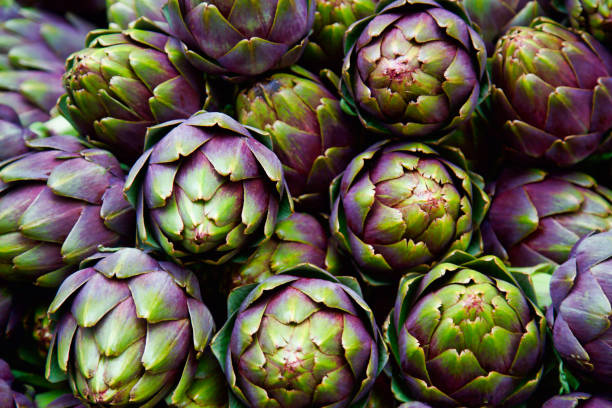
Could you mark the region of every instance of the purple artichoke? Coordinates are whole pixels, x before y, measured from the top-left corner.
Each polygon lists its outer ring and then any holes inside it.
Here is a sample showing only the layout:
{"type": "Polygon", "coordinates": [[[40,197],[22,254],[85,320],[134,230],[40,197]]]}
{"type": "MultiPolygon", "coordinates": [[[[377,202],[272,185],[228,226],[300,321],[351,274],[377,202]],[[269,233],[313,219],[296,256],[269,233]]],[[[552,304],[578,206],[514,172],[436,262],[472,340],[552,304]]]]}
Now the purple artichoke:
{"type": "Polygon", "coordinates": [[[252,76],[262,74],[270,70],[289,66],[295,63],[302,54],[314,22],[315,0],[296,0],[291,2],[275,0],[252,1],[248,0],[168,0],[167,18],[172,34],[185,43],[186,53],[191,62],[201,70],[213,74],[252,76]]]}
{"type": "Polygon", "coordinates": [[[281,163],[272,151],[253,138],[247,129],[228,116],[220,113],[198,113],[187,120],[170,122],[150,128],[147,134],[147,150],[131,169],[126,185],[127,196],[137,209],[138,239],[144,245],[163,250],[177,261],[222,263],[232,258],[242,250],[273,234],[279,209],[285,190],[281,163]]]}
{"type": "Polygon", "coordinates": [[[396,0],[385,7],[375,15],[363,19],[352,25],[347,32],[345,47],[346,55],[342,72],[342,85],[343,95],[348,103],[356,112],[365,127],[374,131],[389,133],[402,138],[423,138],[436,139],[438,132],[445,132],[468,120],[476,107],[482,92],[488,88],[480,84],[488,81],[485,74],[486,50],[484,42],[470,24],[469,20],[458,3],[445,2],[438,3],[433,0],[396,0]]]}
{"type": "Polygon", "coordinates": [[[535,169],[506,169],[490,188],[492,199],[491,208],[482,227],[485,251],[496,255],[516,266],[533,266],[545,262],[557,265],[566,261],[574,244],[582,237],[593,231],[603,231],[612,228],[612,191],[597,184],[595,180],[586,174],[574,172],[551,172],[535,169]]]}
{"type": "Polygon", "coordinates": [[[92,31],[88,37],[88,48],[73,54],[66,63],[67,71],[64,77],[64,83],[68,92],[59,103],[63,114],[74,123],[75,127],[93,142],[109,150],[122,160],[132,164],[143,152],[144,138],[148,127],[171,120],[186,118],[203,108],[216,108],[214,93],[202,74],[194,70],[182,55],[178,41],[161,32],[143,30],[136,27],[122,32],[111,30],[92,31]]]}
{"type": "Polygon", "coordinates": [[[612,44],[612,18],[609,0],[565,0],[565,5],[571,26],[575,28],[587,31],[598,40],[608,45],[612,44]]]}
{"type": "Polygon", "coordinates": [[[612,126],[612,56],[600,43],[587,33],[573,31],[549,19],[538,18],[528,27],[514,27],[498,42],[492,62],[493,82],[492,101],[503,127],[504,141],[510,151],[522,158],[545,161],[558,166],[569,166],[579,162],[596,152],[610,150],[608,133],[612,126]]]}
{"type": "Polygon", "coordinates": [[[0,278],[12,281],[31,282],[45,286],[57,286],[67,274],[77,269],[79,262],[96,251],[99,245],[108,246],[131,244],[134,227],[134,212],[123,196],[124,175],[117,160],[107,151],[86,148],[77,139],[65,135],[34,139],[26,143],[32,152],[4,163],[0,168],[0,278]]]}
{"type": "Polygon", "coordinates": [[[223,329],[216,335],[211,346],[224,371],[232,391],[241,402],[251,408],[270,407],[288,408],[331,407],[342,408],[360,406],[365,403],[377,377],[386,363],[387,355],[371,311],[358,292],[360,287],[352,278],[336,278],[314,266],[305,264],[287,270],[260,283],[236,289],[228,298],[230,317],[223,329]]]}
{"type": "Polygon", "coordinates": [[[44,12],[32,9],[6,6],[0,14],[0,100],[15,110],[23,126],[27,126],[34,122],[49,120],[49,114],[64,91],[60,77],[64,71],[65,59],[72,53],[83,47],[87,32],[94,27],[73,16],[66,19],[44,12]]]}
{"type": "Polygon", "coordinates": [[[607,231],[585,237],[574,246],[568,260],[556,269],[551,279],[550,290],[554,311],[553,341],[556,349],[563,359],[580,373],[598,381],[612,386],[612,231],[607,231]]]}
{"type": "Polygon", "coordinates": [[[329,212],[329,184],[344,169],[360,147],[359,132],[352,124],[350,119],[342,112],[339,99],[326,89],[317,77],[295,66],[290,74],[278,73],[256,83],[250,88],[241,92],[237,99],[236,110],[240,123],[261,129],[265,132],[259,139],[276,153],[281,161],[289,190],[299,208],[314,211],[329,212]]]}
{"type": "Polygon", "coordinates": [[[158,26],[166,24],[162,11],[162,7],[167,4],[167,0],[107,0],[108,5],[107,10],[107,15],[110,28],[115,29],[126,29],[135,24],[138,19],[145,19],[158,26]]]}
{"type": "Polygon", "coordinates": [[[583,393],[574,393],[570,394],[556,396],[545,402],[542,408],[612,408],[612,401],[602,398],[583,393]]]}
{"type": "Polygon", "coordinates": [[[543,372],[543,360],[546,330],[546,321],[542,313],[530,302],[499,258],[492,256],[477,258],[457,250],[426,274],[408,274],[401,280],[394,310],[390,313],[390,322],[386,335],[393,359],[396,397],[408,396],[436,407],[508,407],[525,402],[535,392],[543,372]]]}
{"type": "Polygon", "coordinates": [[[337,178],[332,188],[333,205],[330,220],[330,228],[341,247],[352,256],[364,277],[372,283],[386,283],[396,281],[405,273],[419,269],[425,270],[455,249],[467,250],[488,207],[488,198],[481,189],[482,179],[466,171],[464,160],[460,153],[450,161],[425,144],[404,142],[396,143],[385,141],[374,145],[354,158],[342,175],[337,178]]]}
{"type": "Polygon", "coordinates": [[[67,278],[60,287],[48,310],[59,320],[47,362],[47,379],[54,380],[64,373],[68,375],[73,392],[85,401],[98,407],[127,406],[152,407],[178,385],[191,382],[196,372],[198,356],[205,351],[214,329],[212,316],[202,301],[197,280],[193,273],[168,262],[160,262],[144,252],[131,248],[124,248],[112,253],[96,254],[82,263],[82,269],[67,278]]]}
{"type": "Polygon", "coordinates": [[[20,155],[25,153],[29,150],[26,145],[26,141],[35,137],[33,133],[23,126],[16,111],[9,105],[0,104],[0,146],[2,147],[0,150],[0,163],[6,160],[20,155]]]}

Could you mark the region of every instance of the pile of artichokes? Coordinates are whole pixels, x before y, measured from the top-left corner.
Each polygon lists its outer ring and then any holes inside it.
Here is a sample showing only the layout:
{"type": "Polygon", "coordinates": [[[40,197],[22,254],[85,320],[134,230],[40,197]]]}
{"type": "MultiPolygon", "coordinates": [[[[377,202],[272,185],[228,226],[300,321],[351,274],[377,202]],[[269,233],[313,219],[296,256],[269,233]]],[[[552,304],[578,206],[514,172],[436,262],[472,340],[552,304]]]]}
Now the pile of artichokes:
{"type": "Polygon", "coordinates": [[[612,408],[612,12],[612,0],[96,0],[74,1],[0,0],[0,408],[612,408]]]}

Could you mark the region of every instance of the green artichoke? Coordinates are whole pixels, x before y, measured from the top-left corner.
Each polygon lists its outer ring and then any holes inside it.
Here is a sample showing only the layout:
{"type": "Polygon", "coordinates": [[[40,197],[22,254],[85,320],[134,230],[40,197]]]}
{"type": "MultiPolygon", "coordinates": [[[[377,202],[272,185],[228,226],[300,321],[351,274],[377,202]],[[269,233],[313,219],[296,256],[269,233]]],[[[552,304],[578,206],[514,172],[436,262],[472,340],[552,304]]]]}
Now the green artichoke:
{"type": "Polygon", "coordinates": [[[273,69],[286,67],[295,63],[302,54],[314,22],[315,0],[297,0],[291,1],[269,0],[256,1],[246,0],[169,0],[166,18],[172,34],[183,42],[187,56],[195,67],[203,71],[213,74],[224,74],[230,76],[246,77],[262,74],[273,69]]]}
{"type": "Polygon", "coordinates": [[[486,45],[489,57],[493,54],[497,40],[508,31],[511,27],[520,26],[527,26],[537,17],[546,14],[542,5],[550,0],[487,0],[483,1],[475,0],[456,0],[460,1],[474,24],[478,26],[480,34],[486,45]]]}
{"type": "Polygon", "coordinates": [[[500,259],[492,256],[477,258],[460,251],[456,251],[426,274],[407,274],[401,281],[394,310],[390,313],[390,323],[386,335],[394,364],[394,390],[402,390],[401,395],[407,395],[436,407],[464,407],[513,406],[526,401],[535,390],[543,372],[542,358],[544,351],[546,324],[544,316],[524,295],[500,259]]]}
{"type": "Polygon", "coordinates": [[[606,231],[585,237],[574,246],[568,260],[556,269],[550,283],[550,292],[554,309],[553,341],[555,348],[564,360],[579,373],[595,381],[612,386],[612,344],[610,340],[612,333],[612,231],[606,231]]]}
{"type": "Polygon", "coordinates": [[[612,17],[611,12],[612,4],[611,0],[566,0],[565,4],[570,23],[575,28],[587,31],[598,40],[609,45],[612,43],[612,17]]]}
{"type": "Polygon", "coordinates": [[[464,160],[458,150],[452,162],[446,159],[425,144],[404,142],[396,143],[385,141],[374,145],[354,158],[343,174],[336,179],[332,188],[333,207],[330,219],[330,227],[341,248],[347,251],[352,256],[365,279],[374,284],[397,281],[406,272],[419,269],[426,270],[454,249],[468,250],[490,201],[481,188],[482,180],[477,176],[466,171],[464,160]]]}
{"type": "Polygon", "coordinates": [[[94,27],[73,16],[64,19],[52,14],[32,9],[7,6],[0,11],[0,100],[15,110],[23,126],[27,126],[34,122],[48,120],[50,112],[64,91],[61,80],[65,59],[72,53],[82,48],[87,32],[94,27]]]}
{"type": "Polygon", "coordinates": [[[609,135],[612,124],[612,56],[600,43],[587,33],[573,31],[549,19],[538,18],[528,27],[515,27],[498,41],[492,64],[493,81],[492,100],[495,110],[503,124],[503,139],[509,150],[521,159],[540,160],[559,166],[568,166],[578,163],[599,150],[608,151],[612,145],[612,139],[609,135]]]}
{"type": "Polygon", "coordinates": [[[612,408],[612,401],[601,397],[592,396],[585,393],[574,393],[570,394],[556,396],[547,401],[541,408],[612,408]]]}
{"type": "Polygon", "coordinates": [[[509,262],[514,266],[533,266],[543,263],[560,264],[566,261],[574,244],[582,237],[594,231],[604,231],[612,228],[612,191],[602,186],[598,186],[595,180],[586,174],[574,172],[549,172],[537,169],[506,169],[490,187],[492,199],[491,207],[482,228],[485,252],[494,254],[509,262]]]}
{"type": "Polygon", "coordinates": [[[163,250],[175,260],[184,263],[199,262],[222,263],[232,258],[246,247],[272,235],[285,189],[281,163],[271,151],[252,137],[248,130],[229,116],[219,113],[199,113],[186,120],[169,122],[150,128],[147,134],[147,150],[131,169],[126,184],[128,197],[137,210],[138,239],[144,245],[163,250]]]}
{"type": "Polygon", "coordinates": [[[343,39],[348,27],[357,21],[374,14],[378,0],[316,0],[316,8],[314,20],[313,31],[302,57],[299,63],[309,68],[317,70],[324,68],[329,68],[337,72],[340,71],[344,56],[343,45],[343,39]]]}
{"type": "Polygon", "coordinates": [[[194,375],[189,378],[189,382],[179,385],[175,391],[166,398],[167,405],[171,408],[229,408],[228,395],[229,391],[225,377],[217,361],[211,351],[208,348],[198,361],[197,368],[194,375]]]}
{"type": "Polygon", "coordinates": [[[34,403],[27,397],[23,394],[13,389],[14,385],[14,377],[7,362],[0,358],[0,405],[4,408],[35,408],[34,403]]]}
{"type": "Polygon", "coordinates": [[[162,8],[167,2],[167,0],[106,0],[107,4],[107,18],[111,29],[126,29],[133,25],[138,20],[143,18],[148,20],[156,25],[161,26],[165,25],[165,20],[162,12],[162,8]]]}
{"type": "Polygon", "coordinates": [[[488,81],[485,74],[486,50],[484,42],[470,24],[469,20],[458,3],[436,2],[432,0],[398,0],[389,4],[375,15],[361,20],[350,27],[346,35],[345,50],[346,54],[342,71],[342,92],[347,102],[356,112],[364,126],[373,131],[389,133],[399,137],[408,138],[426,137],[434,140],[439,132],[445,132],[468,120],[488,86],[482,86],[488,81]]]}
{"type": "Polygon", "coordinates": [[[90,140],[116,154],[119,159],[132,163],[143,153],[144,139],[147,128],[156,124],[176,119],[186,118],[203,108],[215,108],[213,91],[202,74],[195,71],[181,54],[179,42],[160,32],[143,30],[137,27],[122,32],[113,30],[99,30],[91,32],[87,38],[88,48],[72,55],[66,64],[67,71],[63,78],[68,93],[60,102],[62,112],[82,134],[87,135],[90,140]]]}
{"type": "Polygon", "coordinates": [[[261,282],[234,290],[228,300],[230,318],[214,339],[211,346],[224,371],[234,395],[241,403],[233,406],[293,408],[320,407],[359,407],[365,404],[376,379],[387,362],[387,355],[371,311],[358,292],[359,286],[352,278],[336,278],[315,266],[303,264],[261,282]]]}
{"type": "Polygon", "coordinates": [[[284,270],[302,263],[308,263],[329,271],[336,276],[340,270],[341,264],[334,246],[327,234],[317,219],[306,213],[294,213],[277,223],[273,237],[259,246],[240,267],[232,272],[232,288],[247,284],[258,283],[284,270]]]}
{"type": "Polygon", "coordinates": [[[138,249],[124,248],[112,253],[96,254],[83,262],[80,270],[64,280],[48,310],[59,320],[47,362],[46,376],[52,381],[66,374],[73,392],[85,401],[98,407],[126,406],[152,407],[169,393],[177,384],[182,385],[192,381],[197,369],[197,358],[206,348],[214,329],[212,316],[202,301],[197,280],[193,273],[168,262],[160,262],[138,249]]]}
{"type": "Polygon", "coordinates": [[[35,139],[27,142],[31,152],[4,163],[0,168],[0,278],[11,281],[31,282],[44,286],[58,286],[67,274],[77,269],[79,262],[96,251],[99,245],[110,246],[132,243],[134,211],[122,195],[124,175],[117,160],[107,151],[85,148],[77,139],[66,136],[35,139]]]}
{"type": "Polygon", "coordinates": [[[329,184],[344,169],[360,147],[359,132],[348,117],[342,112],[339,99],[326,89],[317,77],[302,69],[294,67],[291,73],[278,73],[256,83],[239,94],[236,104],[237,117],[242,124],[258,128],[264,131],[263,136],[258,139],[275,152],[281,161],[289,190],[299,209],[329,213],[329,184]]]}

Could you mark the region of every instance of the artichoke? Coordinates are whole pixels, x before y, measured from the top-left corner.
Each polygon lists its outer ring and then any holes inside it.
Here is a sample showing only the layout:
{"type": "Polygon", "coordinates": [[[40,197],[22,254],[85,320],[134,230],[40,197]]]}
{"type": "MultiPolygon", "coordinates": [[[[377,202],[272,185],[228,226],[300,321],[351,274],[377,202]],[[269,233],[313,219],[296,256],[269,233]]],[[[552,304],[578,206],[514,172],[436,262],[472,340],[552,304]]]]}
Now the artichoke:
{"type": "Polygon", "coordinates": [[[574,393],[570,394],[556,396],[545,402],[542,408],[612,408],[612,401],[599,397],[592,396],[585,393],[574,393]]]}
{"type": "Polygon", "coordinates": [[[18,392],[13,389],[14,376],[11,372],[9,365],[4,360],[0,359],[0,406],[4,408],[35,408],[35,406],[30,399],[23,394],[18,392]]]}
{"type": "Polygon", "coordinates": [[[564,360],[581,374],[612,386],[612,345],[610,341],[612,331],[612,230],[584,237],[574,246],[568,260],[555,270],[551,280],[550,289],[555,316],[553,330],[553,340],[555,348],[564,360]]]}
{"type": "Polygon", "coordinates": [[[602,186],[598,186],[595,180],[586,174],[575,172],[549,172],[537,169],[506,169],[490,187],[490,194],[492,198],[491,208],[482,227],[485,252],[498,256],[516,266],[532,266],[543,263],[560,264],[566,261],[574,244],[582,237],[593,231],[603,231],[612,228],[612,191],[602,186]]]}
{"type": "Polygon", "coordinates": [[[407,402],[400,405],[398,408],[433,408],[429,405],[421,402],[415,401],[410,401],[412,402],[407,402]]]}
{"type": "Polygon", "coordinates": [[[281,164],[275,154],[252,137],[248,130],[229,116],[219,113],[198,113],[187,120],[170,122],[150,128],[147,134],[147,150],[130,171],[126,184],[128,197],[137,210],[138,239],[144,245],[163,250],[176,261],[222,263],[237,255],[242,249],[272,235],[285,189],[281,164]]]}
{"type": "Polygon", "coordinates": [[[388,5],[375,15],[364,19],[352,25],[347,32],[345,47],[346,55],[342,71],[342,85],[343,95],[350,106],[355,110],[364,126],[370,130],[387,133],[406,138],[426,137],[434,140],[438,133],[452,129],[470,118],[479,101],[481,92],[486,92],[487,87],[480,84],[486,82],[485,68],[487,55],[484,42],[471,26],[468,19],[457,3],[438,3],[433,0],[397,0],[388,5]]]}
{"type": "Polygon", "coordinates": [[[50,381],[60,378],[62,373],[67,374],[74,393],[87,402],[98,407],[127,406],[152,407],[169,393],[175,385],[191,381],[196,371],[197,357],[204,352],[215,327],[212,316],[202,301],[198,283],[194,274],[171,263],[158,261],[146,253],[132,248],[123,248],[113,253],[99,253],[81,263],[82,269],[67,278],[61,285],[48,310],[59,320],[47,362],[46,376],[50,381]]]}
{"type": "Polygon", "coordinates": [[[60,102],[63,113],[81,133],[88,136],[90,140],[116,154],[119,159],[132,163],[143,153],[144,139],[147,128],[158,123],[176,119],[186,118],[203,108],[215,108],[212,88],[205,83],[205,78],[191,67],[181,53],[179,42],[160,32],[143,30],[137,27],[125,31],[105,30],[92,31],[87,39],[89,48],[73,54],[66,63],[67,71],[63,78],[68,93],[60,102]]]}
{"type": "Polygon", "coordinates": [[[316,8],[313,28],[313,32],[306,47],[300,63],[308,67],[316,70],[327,67],[339,72],[344,58],[343,43],[344,36],[349,26],[357,21],[374,14],[378,0],[316,0],[316,8]]]}
{"type": "Polygon", "coordinates": [[[0,278],[11,281],[32,282],[44,286],[57,286],[67,274],[77,269],[79,262],[96,251],[99,245],[110,246],[132,243],[134,211],[122,195],[124,175],[117,160],[109,153],[102,150],[85,148],[77,139],[66,136],[54,136],[47,138],[34,139],[26,143],[33,151],[0,166],[0,278]]]}
{"type": "Polygon", "coordinates": [[[268,407],[296,408],[317,407],[354,407],[366,403],[370,390],[388,359],[371,311],[358,292],[359,286],[352,278],[336,278],[314,266],[305,264],[287,270],[260,283],[236,289],[228,299],[230,318],[213,340],[212,348],[224,371],[232,392],[241,403],[251,408],[268,407]]]}
{"type": "Polygon", "coordinates": [[[193,376],[189,378],[190,382],[187,384],[182,384],[170,395],[166,399],[167,405],[171,408],[229,408],[228,401],[228,394],[229,392],[226,380],[217,361],[211,351],[208,348],[198,361],[197,368],[193,376]]]}
{"type": "Polygon", "coordinates": [[[362,274],[371,283],[381,283],[397,281],[407,271],[427,268],[455,249],[467,250],[488,206],[488,198],[481,188],[482,181],[476,176],[463,169],[462,157],[459,152],[452,163],[424,144],[405,142],[392,143],[385,141],[374,145],[354,158],[343,174],[336,179],[332,191],[333,208],[330,219],[330,227],[341,248],[352,255],[362,274]]]}
{"type": "Polygon", "coordinates": [[[62,85],[61,76],[64,71],[64,61],[72,53],[82,48],[87,33],[92,27],[87,23],[73,16],[64,19],[49,13],[31,9],[6,6],[0,14],[0,100],[15,110],[23,126],[39,121],[49,120],[49,112],[55,105],[57,100],[64,92],[62,85]]]}
{"type": "Polygon", "coordinates": [[[71,394],[63,394],[58,397],[53,399],[49,404],[42,406],[45,408],[87,408],[82,401],[76,398],[71,394]]]}
{"type": "Polygon", "coordinates": [[[511,27],[520,26],[527,26],[537,17],[546,14],[542,5],[550,0],[487,0],[483,1],[475,0],[457,0],[460,1],[474,24],[478,26],[480,34],[486,45],[489,57],[493,54],[497,40],[508,31],[511,27]]]}
{"type": "Polygon", "coordinates": [[[493,256],[477,258],[460,251],[456,251],[426,274],[407,274],[401,281],[395,306],[390,315],[390,323],[386,335],[394,364],[395,389],[406,390],[404,394],[437,407],[458,407],[513,406],[527,400],[536,388],[543,372],[542,358],[544,351],[546,324],[544,316],[524,295],[500,259],[493,256]]]}
{"type": "Polygon", "coordinates": [[[297,0],[293,1],[265,0],[261,1],[239,0],[168,0],[167,21],[173,36],[181,40],[184,44],[188,58],[200,70],[213,74],[224,74],[228,76],[248,77],[262,74],[270,70],[289,66],[296,62],[302,54],[314,22],[315,0],[297,0]]]}
{"type": "Polygon", "coordinates": [[[167,0],[107,0],[107,18],[111,29],[126,29],[135,24],[136,20],[143,18],[148,20],[156,25],[162,26],[166,23],[162,12],[162,8],[167,2],[167,0]]]}
{"type": "Polygon", "coordinates": [[[566,0],[565,4],[570,23],[575,28],[587,31],[598,40],[609,45],[612,43],[612,20],[611,9],[612,3],[608,0],[597,0],[593,1],[577,0],[566,0]]]}
{"type": "Polygon", "coordinates": [[[538,18],[528,27],[515,27],[498,41],[492,64],[492,74],[493,80],[492,101],[503,127],[503,139],[509,150],[516,156],[533,160],[542,160],[558,166],[569,166],[580,162],[599,150],[609,150],[608,134],[612,126],[612,56],[600,43],[587,33],[573,31],[549,19],[538,18]]]}
{"type": "Polygon", "coordinates": [[[18,0],[19,3],[25,6],[48,10],[52,12],[62,14],[69,13],[73,13],[94,22],[100,26],[105,25],[106,21],[103,17],[105,10],[105,0],[52,0],[18,0]]]}
{"type": "Polygon", "coordinates": [[[341,109],[339,100],[323,86],[317,77],[302,69],[294,67],[291,73],[278,73],[256,83],[239,94],[236,105],[237,117],[241,123],[263,130],[265,134],[259,140],[274,151],[281,161],[289,190],[298,207],[312,211],[329,212],[329,186],[334,177],[344,170],[351,159],[358,153],[359,145],[358,131],[341,109]]]}
{"type": "Polygon", "coordinates": [[[232,288],[253,283],[258,283],[284,270],[302,263],[308,263],[327,270],[336,275],[340,267],[338,255],[333,244],[328,238],[327,233],[316,218],[306,213],[293,213],[285,219],[279,221],[276,226],[274,234],[270,239],[259,246],[239,268],[232,272],[232,288]]]}

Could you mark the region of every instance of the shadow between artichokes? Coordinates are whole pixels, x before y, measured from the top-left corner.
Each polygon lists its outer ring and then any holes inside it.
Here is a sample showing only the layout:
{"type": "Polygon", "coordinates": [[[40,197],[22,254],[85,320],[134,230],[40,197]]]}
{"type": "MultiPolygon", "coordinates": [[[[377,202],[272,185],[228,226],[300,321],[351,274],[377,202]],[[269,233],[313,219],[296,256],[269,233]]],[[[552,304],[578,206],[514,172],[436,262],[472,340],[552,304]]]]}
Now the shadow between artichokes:
{"type": "Polygon", "coordinates": [[[344,172],[335,179],[331,187],[332,211],[330,218],[330,228],[341,249],[349,253],[355,262],[363,278],[370,284],[386,284],[398,281],[404,273],[417,270],[425,271],[453,250],[458,249],[478,252],[480,248],[479,226],[489,206],[489,199],[482,189],[483,181],[479,176],[466,170],[467,166],[460,150],[439,148],[444,155],[421,143],[383,141],[372,146],[354,158],[344,172]]]}
{"type": "Polygon", "coordinates": [[[543,314],[523,293],[500,259],[493,256],[478,258],[461,251],[455,251],[426,274],[408,273],[400,283],[395,307],[391,312],[385,336],[390,349],[393,365],[393,390],[397,398],[404,401],[419,400],[437,407],[513,406],[527,400],[535,390],[543,373],[543,359],[546,331],[546,321],[543,314]]]}
{"type": "Polygon", "coordinates": [[[186,120],[176,120],[148,128],[146,139],[146,151],[130,170],[125,187],[127,197],[136,208],[137,228],[137,241],[143,246],[163,251],[177,262],[185,264],[202,262],[220,264],[229,260],[247,247],[267,239],[273,234],[279,212],[291,207],[283,176],[282,166],[276,155],[253,137],[249,130],[227,115],[214,112],[199,112],[186,120]]]}
{"type": "Polygon", "coordinates": [[[371,131],[392,134],[397,137],[414,139],[419,138],[436,139],[439,134],[451,130],[469,118],[481,99],[488,94],[489,80],[485,70],[487,54],[485,44],[477,32],[472,28],[470,20],[460,3],[442,0],[395,0],[381,3],[382,9],[350,26],[345,37],[341,90],[346,103],[357,115],[365,127],[371,131]]]}
{"type": "Polygon", "coordinates": [[[232,393],[230,407],[262,407],[303,408],[315,406],[364,407],[377,377],[385,366],[388,356],[370,308],[361,297],[359,286],[354,278],[336,277],[313,265],[303,264],[289,269],[258,284],[247,285],[233,290],[228,299],[229,320],[214,338],[211,346],[229,382],[232,393]]]}

